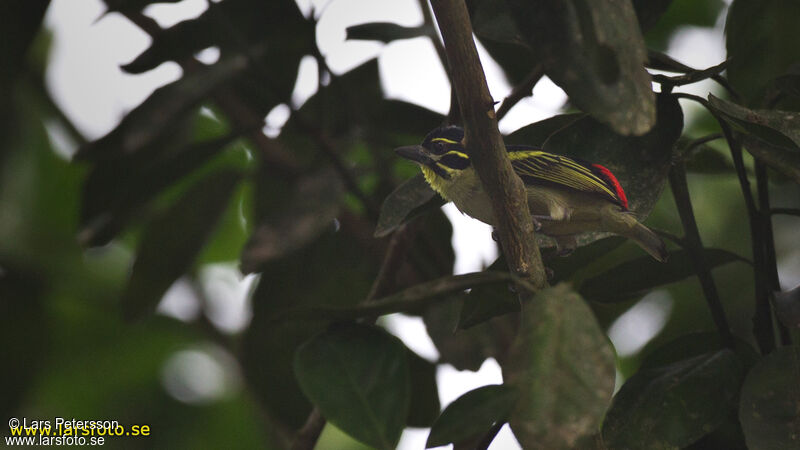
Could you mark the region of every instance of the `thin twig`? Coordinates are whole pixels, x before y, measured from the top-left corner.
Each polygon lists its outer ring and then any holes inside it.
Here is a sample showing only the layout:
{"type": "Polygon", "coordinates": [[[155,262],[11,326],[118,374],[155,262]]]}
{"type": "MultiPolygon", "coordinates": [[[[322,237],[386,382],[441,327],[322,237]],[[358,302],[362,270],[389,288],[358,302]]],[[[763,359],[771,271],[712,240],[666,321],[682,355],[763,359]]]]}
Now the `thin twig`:
{"type": "Polygon", "coordinates": [[[677,97],[695,101],[703,105],[718,121],[730,149],[744,199],[749,221],[754,268],[755,292],[755,311],[753,319],[753,332],[762,354],[768,354],[775,348],[775,342],[772,313],[769,298],[771,294],[766,279],[764,247],[762,239],[760,214],[756,205],[743,161],[743,150],[740,143],[734,136],[730,127],[710,106],[706,99],[691,94],[675,93],[677,97]]]}
{"type": "Polygon", "coordinates": [[[291,445],[291,450],[313,450],[324,428],[326,421],[317,407],[314,407],[308,417],[306,421],[299,431],[297,432],[291,445]]]}
{"type": "Polygon", "coordinates": [[[684,158],[688,158],[695,149],[707,143],[725,137],[720,133],[714,133],[693,140],[687,143],[683,149],[683,154],[684,158]]]}
{"type": "MultiPolygon", "coordinates": [[[[299,175],[302,171],[300,165],[294,155],[284,150],[281,146],[258,130],[248,133],[248,137],[259,152],[268,169],[271,169],[271,173],[292,177],[299,175]]],[[[250,127],[256,123],[263,123],[264,118],[255,112],[232,91],[228,88],[221,88],[214,92],[213,99],[226,116],[241,127],[250,127]]],[[[125,11],[124,15],[136,25],[155,39],[163,30],[156,21],[139,12],[125,11]]],[[[191,57],[177,62],[186,73],[192,73],[202,69],[203,64],[191,57]]]]}
{"type": "Polygon", "coordinates": [[[537,64],[529,74],[522,82],[515,86],[509,94],[503,101],[496,113],[499,122],[518,102],[524,98],[532,95],[533,89],[544,74],[543,64],[537,64]]]}
{"type": "Polygon", "coordinates": [[[436,31],[435,21],[430,9],[428,0],[417,0],[423,15],[424,24],[429,31],[428,36],[434,47],[441,63],[445,71],[451,86],[449,111],[446,119],[446,125],[460,125],[462,121],[460,114],[460,108],[456,91],[452,81],[451,70],[448,62],[445,48],[439,36],[436,31]]]}
{"type": "MultiPolygon", "coordinates": [[[[761,230],[763,237],[762,243],[764,248],[764,270],[766,271],[767,281],[770,291],[775,292],[781,290],[777,265],[777,260],[775,248],[771,214],[767,213],[770,211],[769,187],[768,172],[765,164],[757,158],[755,158],[755,168],[756,180],[759,204],[761,230]]],[[[790,345],[791,338],[788,329],[779,321],[776,320],[780,339],[782,345],[790,345]]]]}
{"type": "Polygon", "coordinates": [[[713,319],[724,344],[729,347],[733,347],[733,339],[717,289],[710,269],[705,259],[703,246],[694,214],[689,193],[684,163],[679,163],[671,168],[669,178],[671,188],[684,230],[686,249],[691,256],[691,260],[701,285],[713,319]]]}

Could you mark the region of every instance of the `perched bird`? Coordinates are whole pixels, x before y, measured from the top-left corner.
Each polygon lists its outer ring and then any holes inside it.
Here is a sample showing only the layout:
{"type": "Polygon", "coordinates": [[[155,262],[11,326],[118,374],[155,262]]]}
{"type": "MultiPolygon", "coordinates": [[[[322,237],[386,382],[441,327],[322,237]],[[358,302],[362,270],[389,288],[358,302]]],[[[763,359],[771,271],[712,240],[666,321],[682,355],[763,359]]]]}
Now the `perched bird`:
{"type": "MultiPolygon", "coordinates": [[[[651,230],[637,221],[629,211],[627,198],[616,177],[605,167],[569,157],[553,154],[532,146],[506,146],[514,170],[524,182],[527,191],[528,203],[536,228],[556,241],[559,255],[567,255],[576,248],[576,234],[589,231],[611,232],[631,239],[658,261],[665,262],[668,255],[663,241],[651,230]]],[[[452,201],[461,212],[490,225],[497,226],[490,202],[464,148],[464,131],[460,128],[452,126],[439,128],[429,133],[422,144],[396,148],[396,153],[419,164],[426,182],[446,200],[452,201]]]]}

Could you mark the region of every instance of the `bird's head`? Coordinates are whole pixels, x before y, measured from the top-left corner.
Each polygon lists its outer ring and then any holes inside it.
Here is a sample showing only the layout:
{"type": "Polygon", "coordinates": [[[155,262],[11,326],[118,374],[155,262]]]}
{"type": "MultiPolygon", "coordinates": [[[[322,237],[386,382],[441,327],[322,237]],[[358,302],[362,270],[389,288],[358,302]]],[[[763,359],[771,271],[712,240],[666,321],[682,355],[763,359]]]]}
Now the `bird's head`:
{"type": "Polygon", "coordinates": [[[421,144],[401,147],[394,150],[402,157],[418,163],[421,167],[427,179],[435,176],[448,180],[470,166],[470,160],[464,148],[464,132],[460,127],[451,126],[438,128],[429,133],[421,144]]]}

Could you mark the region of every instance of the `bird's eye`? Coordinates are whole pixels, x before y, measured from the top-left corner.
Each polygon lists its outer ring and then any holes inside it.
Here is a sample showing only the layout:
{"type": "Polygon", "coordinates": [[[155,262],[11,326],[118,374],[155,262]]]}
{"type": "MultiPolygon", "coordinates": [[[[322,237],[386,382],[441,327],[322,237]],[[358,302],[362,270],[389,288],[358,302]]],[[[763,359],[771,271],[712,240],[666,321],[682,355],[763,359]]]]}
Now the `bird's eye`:
{"type": "Polygon", "coordinates": [[[438,153],[443,152],[445,148],[444,144],[440,141],[437,141],[433,143],[434,150],[438,153]]]}

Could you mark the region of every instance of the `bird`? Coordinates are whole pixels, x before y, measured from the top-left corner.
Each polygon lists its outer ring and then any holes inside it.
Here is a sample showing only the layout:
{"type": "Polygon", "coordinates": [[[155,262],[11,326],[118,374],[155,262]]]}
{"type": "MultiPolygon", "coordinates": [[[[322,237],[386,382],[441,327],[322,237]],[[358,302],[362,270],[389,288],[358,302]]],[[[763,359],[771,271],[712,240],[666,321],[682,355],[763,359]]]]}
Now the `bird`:
{"type": "MultiPolygon", "coordinates": [[[[554,239],[560,256],[567,256],[577,248],[577,234],[592,231],[609,232],[631,239],[656,260],[666,262],[668,254],[664,243],[658,235],[637,220],[628,207],[628,199],[620,183],[610,170],[602,165],[548,152],[533,146],[507,145],[506,150],[514,171],[523,181],[527,194],[528,205],[536,230],[554,239]]],[[[497,225],[490,201],[465,149],[464,130],[456,126],[438,127],[430,132],[421,144],[399,147],[394,150],[398,155],[418,164],[428,185],[447,201],[452,201],[462,213],[494,227],[497,225]]]]}

